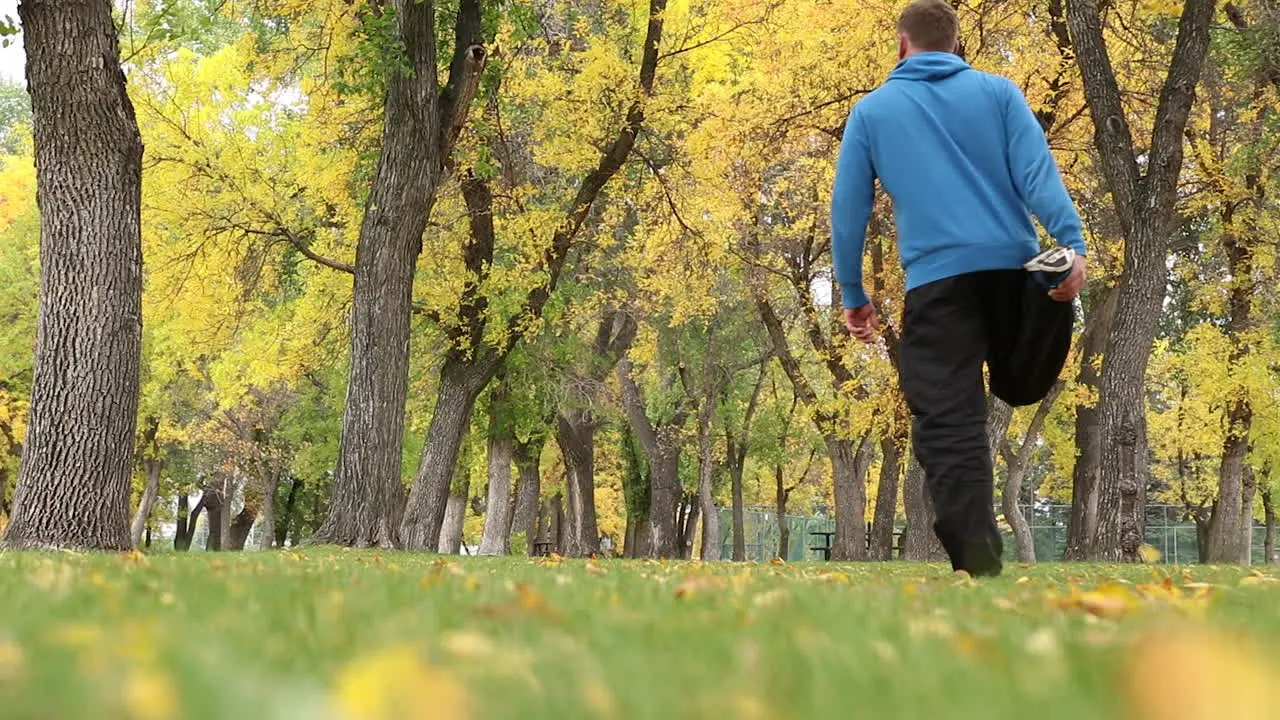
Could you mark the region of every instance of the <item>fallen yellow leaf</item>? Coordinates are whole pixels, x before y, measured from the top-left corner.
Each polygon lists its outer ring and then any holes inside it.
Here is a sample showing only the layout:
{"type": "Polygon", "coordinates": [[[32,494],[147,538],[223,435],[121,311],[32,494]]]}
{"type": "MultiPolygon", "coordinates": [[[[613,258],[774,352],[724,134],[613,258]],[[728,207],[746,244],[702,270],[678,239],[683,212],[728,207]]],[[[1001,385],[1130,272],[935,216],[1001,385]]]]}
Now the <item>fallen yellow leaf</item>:
{"type": "Polygon", "coordinates": [[[1276,709],[1280,707],[1280,674],[1263,653],[1242,638],[1228,638],[1202,627],[1161,628],[1148,633],[1135,643],[1124,664],[1124,693],[1136,720],[1216,720],[1220,718],[1235,720],[1262,720],[1276,717],[1276,709]]]}
{"type": "Polygon", "coordinates": [[[348,720],[452,720],[466,717],[468,702],[464,689],[447,671],[427,664],[413,647],[401,645],[387,648],[375,653],[357,658],[341,671],[335,684],[334,701],[348,720]]]}
{"type": "Polygon", "coordinates": [[[138,670],[130,673],[123,689],[125,706],[130,716],[139,720],[167,720],[178,716],[179,711],[177,694],[170,679],[165,675],[149,670],[138,670]]]}

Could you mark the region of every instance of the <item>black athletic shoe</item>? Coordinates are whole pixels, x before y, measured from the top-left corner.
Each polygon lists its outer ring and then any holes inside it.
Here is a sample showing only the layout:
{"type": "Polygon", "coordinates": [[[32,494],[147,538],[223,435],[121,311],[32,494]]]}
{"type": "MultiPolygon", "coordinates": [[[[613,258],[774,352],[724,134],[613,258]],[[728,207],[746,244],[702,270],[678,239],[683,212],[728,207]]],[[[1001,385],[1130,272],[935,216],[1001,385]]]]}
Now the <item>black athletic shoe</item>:
{"type": "Polygon", "coordinates": [[[1066,247],[1056,247],[1040,253],[1024,264],[1024,269],[1028,271],[1036,281],[1048,289],[1053,289],[1070,275],[1076,254],[1072,248],[1066,247]]]}

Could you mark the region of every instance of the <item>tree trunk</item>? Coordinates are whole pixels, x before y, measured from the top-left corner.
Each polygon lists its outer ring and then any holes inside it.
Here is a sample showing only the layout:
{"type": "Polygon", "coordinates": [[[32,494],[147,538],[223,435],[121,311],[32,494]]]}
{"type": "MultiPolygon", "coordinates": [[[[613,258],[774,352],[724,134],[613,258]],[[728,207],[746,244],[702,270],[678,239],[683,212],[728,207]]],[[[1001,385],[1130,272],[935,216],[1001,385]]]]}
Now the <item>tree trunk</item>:
{"type": "Polygon", "coordinates": [[[476,400],[498,369],[499,360],[489,357],[474,361],[459,360],[450,355],[440,373],[440,385],[433,415],[422,452],[419,466],[403,517],[400,540],[404,548],[410,550],[427,550],[437,546],[449,497],[449,489],[457,461],[460,444],[469,424],[476,400]]]}
{"type": "Polygon", "coordinates": [[[789,560],[790,527],[787,518],[787,505],[792,488],[786,486],[784,480],[784,466],[775,464],[775,513],[779,536],[779,544],[776,557],[785,560],[789,560]]]}
{"type": "Polygon", "coordinates": [[[682,523],[679,525],[681,538],[680,545],[680,557],[686,560],[692,559],[700,515],[700,507],[694,495],[683,500],[684,510],[682,523]]]}
{"type": "Polygon", "coordinates": [[[906,439],[899,437],[886,437],[881,441],[882,463],[874,511],[874,517],[871,538],[870,559],[881,561],[892,560],[893,541],[898,499],[899,476],[901,475],[901,448],[906,439]]]}
{"type": "Polygon", "coordinates": [[[1175,47],[1156,109],[1149,150],[1143,151],[1147,172],[1140,171],[1138,154],[1103,36],[1101,14],[1097,0],[1074,0],[1067,9],[1070,33],[1095,129],[1094,142],[1125,239],[1124,262],[1117,289],[1118,310],[1104,352],[1100,386],[1101,466],[1099,481],[1099,523],[1095,556],[1100,560],[1138,562],[1144,538],[1148,443],[1145,416],[1145,375],[1166,291],[1168,242],[1174,226],[1186,124],[1207,53],[1216,0],[1188,0],[1184,3],[1175,47]]]}
{"type": "Polygon", "coordinates": [[[504,383],[499,381],[494,387],[490,411],[488,446],[488,502],[479,555],[504,555],[510,552],[509,542],[512,518],[511,481],[515,442],[515,420],[504,383]]]}
{"type": "Polygon", "coordinates": [[[221,512],[219,516],[220,550],[232,549],[233,539],[232,533],[233,519],[233,507],[237,490],[237,483],[230,476],[223,479],[219,493],[221,498],[221,512]]]}
{"type": "MultiPolygon", "coordinates": [[[[222,495],[221,490],[209,484],[205,489],[201,501],[206,511],[208,531],[205,546],[205,551],[221,551],[223,547],[223,530],[224,524],[222,520],[223,515],[229,511],[222,495]]],[[[193,521],[192,525],[193,529],[195,525],[193,521]]]]}
{"type": "Polygon", "coordinates": [[[730,459],[730,465],[729,469],[731,478],[733,537],[732,559],[736,562],[742,562],[746,560],[745,541],[745,508],[743,483],[745,471],[745,455],[740,462],[734,451],[734,446],[731,442],[729,455],[730,459]]]}
{"type": "MultiPolygon", "coordinates": [[[[1063,559],[1069,561],[1083,561],[1090,557],[1097,526],[1098,502],[1098,479],[1101,461],[1099,416],[1096,401],[1088,404],[1077,404],[1075,426],[1076,461],[1073,471],[1073,489],[1067,543],[1063,559]]],[[[1109,288],[1100,289],[1101,296],[1085,320],[1086,330],[1082,339],[1081,362],[1077,384],[1095,393],[1099,387],[1098,358],[1104,351],[1116,310],[1117,293],[1109,288]]]]}
{"type": "Polygon", "coordinates": [[[260,468],[260,480],[262,487],[262,504],[259,512],[262,522],[261,534],[258,544],[258,549],[264,551],[272,549],[276,539],[276,517],[275,500],[280,478],[278,472],[268,463],[264,462],[260,468]]]}
{"type": "Polygon", "coordinates": [[[1242,565],[1252,565],[1252,560],[1254,516],[1254,506],[1257,490],[1256,477],[1251,466],[1245,465],[1243,479],[1243,496],[1241,510],[1242,546],[1239,561],[1242,565]]]}
{"type": "Polygon", "coordinates": [[[131,525],[131,540],[135,548],[139,547],[143,533],[146,528],[154,503],[158,495],[160,477],[163,465],[161,459],[155,456],[144,459],[143,464],[144,475],[146,479],[143,493],[131,525]]]}
{"type": "MultiPolygon", "coordinates": [[[[1039,404],[1015,455],[1007,440],[1007,433],[999,433],[999,439],[994,444],[1004,458],[1007,469],[1002,497],[1002,508],[1006,519],[1013,531],[1015,542],[1015,555],[1018,562],[1031,563],[1036,561],[1034,538],[1019,505],[1023,488],[1023,482],[1047,418],[1064,387],[1063,382],[1057,382],[1039,404]]],[[[992,397],[993,415],[1004,416],[1006,428],[1013,410],[997,398],[992,397]]]]}
{"type": "Polygon", "coordinates": [[[1271,564],[1277,562],[1276,547],[1276,514],[1272,498],[1272,490],[1267,486],[1261,493],[1264,511],[1265,523],[1264,563],[1271,564]]]}
{"type": "Polygon", "coordinates": [[[565,551],[565,544],[563,500],[562,494],[558,492],[551,498],[550,527],[550,535],[548,539],[552,542],[556,553],[562,555],[565,551]]]}
{"type": "Polygon", "coordinates": [[[904,487],[904,503],[907,521],[902,541],[903,560],[925,562],[932,562],[946,559],[946,554],[934,532],[935,513],[927,490],[924,471],[915,456],[911,454],[904,487]]]}
{"type": "Polygon", "coordinates": [[[244,507],[236,516],[230,525],[229,532],[230,541],[228,549],[234,551],[243,551],[246,546],[247,540],[254,523],[259,515],[259,508],[247,503],[244,507]]]}
{"type": "Polygon", "coordinates": [[[119,58],[119,46],[110,3],[104,0],[69,0],[65,2],[21,2],[18,8],[25,43],[27,84],[31,99],[40,222],[40,295],[34,371],[25,444],[13,506],[2,544],[9,549],[70,549],[126,551],[132,548],[130,533],[130,490],[138,403],[141,338],[141,269],[140,202],[142,144],[119,58]]]}
{"type": "Polygon", "coordinates": [[[282,517],[282,521],[277,528],[275,534],[276,546],[281,548],[285,547],[295,520],[296,511],[297,495],[303,484],[302,480],[297,477],[290,477],[291,482],[282,517]]]}
{"type": "MultiPolygon", "coordinates": [[[[1253,487],[1246,488],[1247,460],[1253,413],[1246,387],[1236,386],[1226,411],[1227,429],[1220,466],[1218,494],[1212,509],[1208,538],[1208,560],[1212,563],[1248,563],[1251,547],[1253,487]]],[[[1242,367],[1249,354],[1247,335],[1252,325],[1252,299],[1253,277],[1251,251],[1241,240],[1228,230],[1222,241],[1232,278],[1229,292],[1227,333],[1231,346],[1228,362],[1231,368],[1242,367]]],[[[1229,228],[1232,218],[1229,209],[1222,218],[1229,228]]]]}
{"type": "Polygon", "coordinates": [[[445,554],[459,554],[461,550],[467,506],[467,499],[470,482],[465,480],[460,493],[450,493],[447,499],[446,512],[438,541],[438,552],[445,554]]]}
{"type": "Polygon", "coordinates": [[[869,433],[855,446],[853,441],[832,435],[824,437],[828,453],[832,472],[835,500],[836,531],[831,552],[831,560],[858,561],[867,559],[867,543],[865,514],[866,508],[866,487],[865,480],[872,457],[873,442],[869,433]]]}
{"type": "Polygon", "coordinates": [[[712,452],[712,422],[716,407],[714,396],[704,399],[704,407],[699,418],[699,477],[698,500],[702,517],[701,551],[700,556],[703,561],[719,561],[721,556],[719,514],[713,495],[713,486],[715,463],[712,452]]]}
{"type": "Polygon", "coordinates": [[[514,449],[515,462],[519,477],[519,483],[511,527],[512,536],[523,532],[530,554],[536,537],[536,527],[540,489],[540,457],[547,436],[540,433],[526,442],[517,442],[514,449]]]}
{"type": "Polygon", "coordinates": [[[175,551],[189,551],[191,540],[191,534],[194,530],[196,517],[189,512],[189,500],[186,490],[178,492],[174,546],[175,551]]]}
{"type": "MultiPolygon", "coordinates": [[[[462,0],[456,19],[455,53],[444,93],[439,89],[434,2],[393,1],[396,37],[412,71],[390,71],[386,78],[382,150],[366,204],[356,251],[349,378],[334,489],[326,520],[314,535],[315,542],[361,547],[395,547],[402,486],[402,449],[408,372],[412,283],[423,234],[457,137],[474,95],[485,56],[480,42],[480,0],[462,0]]],[[[440,527],[438,521],[432,531],[415,535],[413,549],[432,548],[440,527]]]]}
{"type": "Polygon", "coordinates": [[[599,553],[599,536],[595,504],[594,443],[596,429],[594,417],[586,411],[570,410],[557,415],[556,441],[561,451],[565,466],[565,479],[569,503],[566,533],[566,552],[569,557],[586,557],[599,553]]]}

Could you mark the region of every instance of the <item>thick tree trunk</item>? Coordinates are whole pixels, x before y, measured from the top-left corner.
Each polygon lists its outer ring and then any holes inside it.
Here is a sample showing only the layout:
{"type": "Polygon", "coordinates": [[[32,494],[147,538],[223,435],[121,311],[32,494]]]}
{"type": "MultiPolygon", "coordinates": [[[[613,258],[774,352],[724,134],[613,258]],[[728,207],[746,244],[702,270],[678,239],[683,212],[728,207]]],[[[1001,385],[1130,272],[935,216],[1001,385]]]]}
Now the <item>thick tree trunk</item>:
{"type": "Polygon", "coordinates": [[[276,505],[275,500],[280,478],[278,472],[270,464],[263,462],[260,471],[260,477],[262,497],[259,515],[262,521],[261,534],[258,543],[258,550],[271,550],[276,540],[276,505]]]}
{"type": "Polygon", "coordinates": [[[733,452],[734,448],[731,442],[729,452],[732,501],[732,520],[733,524],[732,533],[732,559],[736,562],[742,562],[746,560],[745,541],[745,508],[743,482],[745,471],[745,456],[740,463],[733,452]]]}
{"type": "Polygon", "coordinates": [[[526,442],[517,442],[514,450],[515,462],[519,477],[519,482],[511,526],[511,535],[523,534],[530,554],[535,540],[540,490],[540,459],[546,436],[540,434],[526,442]]]}
{"type": "MultiPolygon", "coordinates": [[[[1211,563],[1249,563],[1253,517],[1253,483],[1245,481],[1249,470],[1246,466],[1253,415],[1246,388],[1237,386],[1226,411],[1227,429],[1220,466],[1218,494],[1212,509],[1208,538],[1208,558],[1211,563]]],[[[1229,231],[1222,240],[1232,279],[1229,292],[1227,334],[1232,346],[1227,362],[1233,368],[1242,366],[1249,354],[1247,335],[1252,325],[1252,296],[1253,280],[1251,251],[1240,239],[1229,231]]],[[[1229,224],[1232,218],[1229,210],[1222,219],[1229,224]]]]}
{"type": "Polygon", "coordinates": [[[565,544],[563,498],[562,494],[558,492],[552,497],[550,505],[549,539],[552,543],[556,553],[562,555],[565,551],[565,544]]]}
{"type": "Polygon", "coordinates": [[[649,459],[650,472],[649,477],[649,555],[660,558],[673,558],[678,556],[681,542],[680,533],[675,521],[675,515],[682,493],[678,472],[680,449],[677,437],[679,428],[664,427],[659,434],[660,449],[658,455],[649,459]]]}
{"type": "Polygon", "coordinates": [[[1252,555],[1253,543],[1254,507],[1257,490],[1256,477],[1251,466],[1246,465],[1244,469],[1241,514],[1242,543],[1241,554],[1239,562],[1244,565],[1251,565],[1253,561],[1252,555]]]}
{"type": "Polygon", "coordinates": [[[832,560],[865,560],[867,556],[867,540],[865,519],[866,505],[866,476],[872,460],[873,442],[869,433],[855,446],[854,441],[830,435],[824,438],[828,452],[833,478],[835,501],[836,533],[832,546],[831,555],[832,560]]]}
{"type": "Polygon", "coordinates": [[[785,560],[789,560],[790,528],[787,518],[787,506],[792,488],[785,485],[784,467],[780,464],[775,466],[775,518],[777,525],[779,537],[779,545],[775,557],[785,560]]]}
{"type": "Polygon", "coordinates": [[[904,559],[909,561],[928,562],[945,560],[946,556],[933,528],[936,516],[927,491],[924,471],[915,456],[911,454],[904,487],[904,504],[907,522],[902,541],[904,559]]]}
{"type": "Polygon", "coordinates": [[[459,360],[451,356],[445,362],[440,375],[440,385],[433,415],[422,452],[419,466],[403,517],[400,540],[404,548],[410,550],[427,550],[437,547],[449,498],[449,489],[457,461],[460,444],[469,424],[476,400],[498,369],[500,360],[488,356],[476,361],[459,360]]]}
{"type": "Polygon", "coordinates": [[[681,538],[680,543],[680,557],[687,560],[692,559],[695,545],[697,529],[700,517],[700,507],[695,496],[689,496],[683,502],[683,517],[679,525],[681,538]]]}
{"type": "Polygon", "coordinates": [[[131,525],[131,542],[135,548],[139,548],[143,533],[147,526],[154,503],[158,496],[159,484],[163,463],[159,457],[149,457],[143,460],[143,470],[145,478],[144,490],[131,525]]]}
{"type": "Polygon", "coordinates": [[[119,46],[110,3],[105,0],[68,0],[64,2],[21,2],[18,7],[26,52],[26,73],[33,114],[38,204],[40,211],[40,296],[34,370],[24,451],[3,546],[12,549],[75,549],[130,550],[130,489],[138,403],[141,338],[141,269],[140,202],[142,143],[119,61],[119,46]]]}
{"type": "MultiPolygon", "coordinates": [[[[224,514],[229,513],[220,488],[213,485],[207,485],[202,496],[201,502],[206,510],[207,519],[206,523],[208,531],[205,544],[205,551],[223,551],[224,525],[222,519],[224,514]]],[[[191,526],[194,528],[194,521],[191,526]]]]}
{"type": "Polygon", "coordinates": [[[275,534],[276,546],[281,548],[285,547],[291,530],[295,522],[297,495],[303,484],[302,480],[297,477],[290,477],[290,487],[281,519],[275,534]]]}
{"type": "Polygon", "coordinates": [[[236,515],[229,528],[229,534],[230,540],[228,549],[234,551],[244,551],[249,534],[259,514],[259,508],[247,503],[242,510],[236,515]]]}
{"type": "Polygon", "coordinates": [[[905,438],[897,437],[886,437],[881,442],[882,462],[874,510],[874,517],[871,537],[870,560],[887,561],[892,559],[894,531],[898,500],[899,478],[902,472],[901,449],[905,444],[905,438]]]}
{"type": "Polygon", "coordinates": [[[585,557],[599,553],[599,536],[595,504],[594,447],[596,427],[594,418],[589,412],[570,410],[557,415],[556,441],[561,451],[565,467],[565,477],[568,499],[566,538],[566,551],[569,557],[585,557]]]}
{"type": "MultiPolygon", "coordinates": [[[[187,494],[185,490],[179,492],[177,500],[176,525],[174,543],[174,551],[189,551],[191,540],[191,534],[194,530],[197,515],[189,513],[189,499],[187,494]]],[[[201,509],[198,504],[197,512],[201,509]]]]}
{"type": "Polygon", "coordinates": [[[719,512],[714,500],[713,486],[715,463],[712,451],[712,421],[715,411],[715,403],[713,399],[704,399],[704,410],[700,413],[699,442],[699,479],[698,498],[702,519],[701,549],[700,556],[703,561],[719,561],[721,556],[720,537],[719,512]]]}
{"type": "MultiPolygon", "coordinates": [[[[1101,460],[1099,416],[1096,402],[1077,405],[1075,427],[1076,462],[1073,471],[1073,491],[1067,543],[1063,559],[1070,561],[1083,561],[1089,558],[1097,528],[1098,504],[1098,478],[1101,460]]],[[[1077,384],[1095,393],[1099,387],[1098,357],[1103,353],[1115,315],[1117,294],[1112,288],[1102,288],[1097,303],[1088,314],[1085,321],[1086,329],[1082,342],[1081,362],[1077,384]]]]}
{"type": "MultiPolygon", "coordinates": [[[[463,0],[458,8],[454,57],[448,86],[442,94],[438,83],[435,17],[437,3],[393,0],[396,39],[401,43],[413,72],[389,72],[386,79],[382,150],[366,205],[357,245],[351,321],[351,359],[335,484],[326,522],[315,532],[315,542],[361,547],[397,545],[397,516],[402,496],[402,450],[408,371],[412,284],[422,237],[454,144],[474,94],[485,53],[478,46],[481,14],[478,0],[463,0]]],[[[437,521],[431,533],[418,533],[414,549],[429,549],[440,527],[437,521]]]]}
{"type": "Polygon", "coordinates": [[[512,467],[514,459],[515,437],[515,422],[503,382],[495,385],[490,410],[487,469],[488,473],[488,502],[479,555],[504,555],[510,552],[509,542],[512,517],[512,467]]]}
{"type": "Polygon", "coordinates": [[[461,550],[467,506],[467,494],[469,490],[469,481],[465,481],[460,493],[450,493],[447,499],[446,511],[437,546],[439,552],[445,554],[459,554],[461,550]]]}
{"type": "Polygon", "coordinates": [[[1266,487],[1261,493],[1264,511],[1265,525],[1264,558],[1264,563],[1272,564],[1277,562],[1276,547],[1276,514],[1270,487],[1266,487]]]}
{"type": "Polygon", "coordinates": [[[237,491],[237,482],[230,477],[223,479],[220,492],[221,502],[221,512],[219,516],[219,528],[221,541],[220,549],[225,550],[231,549],[232,541],[232,528],[234,516],[232,515],[235,498],[237,491]]]}
{"type": "Polygon", "coordinates": [[[1138,154],[1103,35],[1100,9],[1097,0],[1074,0],[1067,9],[1071,37],[1095,129],[1094,143],[1125,238],[1124,263],[1117,290],[1118,311],[1104,352],[1100,386],[1101,468],[1099,479],[1099,523],[1095,555],[1102,560],[1139,562],[1144,536],[1148,446],[1145,416],[1145,375],[1166,291],[1168,242],[1174,225],[1186,124],[1209,45],[1209,32],[1216,0],[1187,0],[1183,6],[1176,44],[1157,106],[1149,150],[1143,152],[1147,172],[1140,171],[1138,154]]]}

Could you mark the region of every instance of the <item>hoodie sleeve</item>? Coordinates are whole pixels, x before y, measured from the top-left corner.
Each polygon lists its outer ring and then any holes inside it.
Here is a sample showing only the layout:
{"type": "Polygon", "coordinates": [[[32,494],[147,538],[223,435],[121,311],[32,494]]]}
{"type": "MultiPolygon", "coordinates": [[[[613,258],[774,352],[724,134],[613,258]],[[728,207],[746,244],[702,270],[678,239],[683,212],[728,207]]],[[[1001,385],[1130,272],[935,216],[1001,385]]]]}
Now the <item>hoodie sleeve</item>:
{"type": "Polygon", "coordinates": [[[1019,88],[1011,81],[1004,79],[1005,121],[1010,172],[1016,188],[1026,205],[1054,239],[1061,245],[1070,247],[1082,255],[1086,253],[1080,217],[1058,171],[1058,167],[1049,147],[1043,129],[1019,88]]]}
{"type": "Polygon", "coordinates": [[[869,299],[863,289],[862,264],[866,230],[873,206],[875,175],[869,145],[862,119],[855,105],[846,124],[840,151],[832,193],[830,222],[832,237],[831,245],[834,277],[840,286],[844,308],[858,308],[868,303],[869,299]]]}

